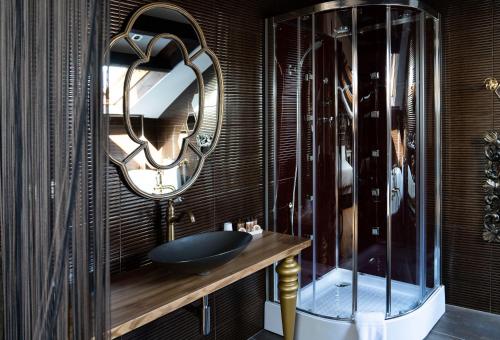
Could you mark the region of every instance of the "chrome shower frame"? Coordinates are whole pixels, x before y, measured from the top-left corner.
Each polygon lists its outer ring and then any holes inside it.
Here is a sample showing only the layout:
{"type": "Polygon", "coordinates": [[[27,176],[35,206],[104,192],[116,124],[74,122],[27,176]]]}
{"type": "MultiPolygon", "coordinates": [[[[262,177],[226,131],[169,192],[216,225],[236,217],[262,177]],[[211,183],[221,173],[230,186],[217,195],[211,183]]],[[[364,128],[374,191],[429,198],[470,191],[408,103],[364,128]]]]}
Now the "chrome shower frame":
{"type": "MultiPolygon", "coordinates": [[[[425,210],[423,180],[419,184],[421,194],[417,196],[419,203],[419,239],[420,253],[417,260],[420,264],[418,276],[421,289],[421,299],[415,308],[398,315],[392,315],[391,310],[391,242],[387,242],[386,311],[386,318],[389,319],[405,315],[420,307],[441,284],[441,141],[441,87],[440,16],[438,12],[420,1],[413,0],[401,1],[383,1],[377,2],[362,0],[341,0],[322,3],[266,19],[265,68],[264,102],[265,122],[264,132],[266,141],[264,153],[266,169],[264,173],[266,190],[265,197],[265,211],[266,229],[275,231],[277,218],[276,199],[278,175],[275,163],[277,152],[276,138],[277,128],[277,93],[276,78],[275,28],[278,23],[294,19],[300,20],[302,16],[312,16],[312,80],[316,78],[315,61],[315,15],[327,11],[352,8],[352,55],[353,121],[352,125],[353,141],[353,177],[358,178],[358,95],[358,48],[357,44],[358,28],[358,8],[365,6],[386,6],[386,66],[389,71],[391,64],[391,7],[404,7],[420,10],[418,35],[425,34],[425,23],[428,18],[434,19],[434,52],[433,61],[434,75],[433,82],[435,138],[435,203],[434,288],[427,291],[426,282],[426,271],[422,264],[425,260],[425,221],[421,217],[425,210]],[[268,140],[272,132],[272,149],[268,140]],[[273,84],[267,83],[272,79],[273,84]]],[[[316,314],[310,311],[305,312],[329,319],[351,321],[358,308],[358,222],[358,199],[357,180],[353,181],[353,198],[352,273],[352,318],[339,318],[316,314]]],[[[417,136],[418,164],[418,172],[425,171],[424,155],[425,117],[425,77],[421,76],[424,69],[419,69],[418,74],[417,87],[419,112],[417,136]]],[[[296,152],[296,183],[298,191],[293,198],[293,205],[302,198],[301,187],[301,147],[296,152]]],[[[268,300],[278,301],[275,286],[276,275],[274,271],[269,270],[267,284],[268,300]]],[[[391,240],[391,203],[390,199],[391,181],[387,181],[387,239],[391,240]]],[[[424,67],[424,38],[420,37],[417,65],[424,67]]],[[[316,205],[316,171],[313,170],[313,200],[314,212],[316,205]]],[[[338,91],[335,91],[335,123],[338,130],[338,91]]],[[[392,154],[387,151],[387,176],[391,176],[392,154]]],[[[315,256],[316,241],[313,237],[313,275],[315,278],[316,266],[315,256]]],[[[297,119],[297,139],[299,144],[302,131],[301,119],[297,119]]],[[[316,135],[316,110],[313,104],[313,141],[316,135]]],[[[390,118],[390,90],[386,95],[387,114],[390,118]]],[[[390,72],[386,72],[385,84],[389,90],[391,86],[390,72]]],[[[316,236],[316,214],[313,213],[313,232],[316,236]]],[[[337,268],[339,260],[337,239],[335,258],[337,268]]],[[[315,160],[317,145],[313,143],[312,155],[315,160]]],[[[300,100],[297,100],[297,115],[301,114],[300,100]]],[[[339,231],[339,221],[337,216],[335,230],[339,231]]],[[[391,130],[391,120],[387,119],[387,128],[391,130]]],[[[301,235],[300,217],[298,223],[298,234],[301,235]]],[[[335,182],[338,188],[338,177],[335,173],[335,182]]],[[[315,86],[313,86],[313,101],[315,97],[315,86]]],[[[338,172],[339,164],[337,159],[336,169],[338,172]]],[[[315,170],[316,161],[312,165],[315,170]]],[[[335,72],[337,76],[337,66],[335,72]]]]}

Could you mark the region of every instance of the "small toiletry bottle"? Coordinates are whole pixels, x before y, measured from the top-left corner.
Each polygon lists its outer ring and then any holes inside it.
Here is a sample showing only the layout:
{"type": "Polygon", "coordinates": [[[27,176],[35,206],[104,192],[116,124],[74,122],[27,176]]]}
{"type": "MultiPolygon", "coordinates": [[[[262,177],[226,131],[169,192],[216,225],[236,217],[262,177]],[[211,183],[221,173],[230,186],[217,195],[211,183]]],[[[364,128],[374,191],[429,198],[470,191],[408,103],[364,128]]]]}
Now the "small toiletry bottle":
{"type": "Polygon", "coordinates": [[[258,225],[258,221],[256,217],[254,217],[252,223],[253,221],[253,226],[254,226],[258,225]]]}
{"type": "Polygon", "coordinates": [[[237,230],[240,230],[242,228],[246,229],[245,222],[244,223],[242,219],[239,219],[237,225],[237,230]]]}
{"type": "Polygon", "coordinates": [[[233,227],[231,222],[226,222],[225,221],[223,230],[226,231],[233,231],[233,227]]]}
{"type": "Polygon", "coordinates": [[[253,222],[249,220],[249,222],[248,220],[245,224],[245,227],[247,232],[251,232],[252,231],[253,223],[253,222]]]}

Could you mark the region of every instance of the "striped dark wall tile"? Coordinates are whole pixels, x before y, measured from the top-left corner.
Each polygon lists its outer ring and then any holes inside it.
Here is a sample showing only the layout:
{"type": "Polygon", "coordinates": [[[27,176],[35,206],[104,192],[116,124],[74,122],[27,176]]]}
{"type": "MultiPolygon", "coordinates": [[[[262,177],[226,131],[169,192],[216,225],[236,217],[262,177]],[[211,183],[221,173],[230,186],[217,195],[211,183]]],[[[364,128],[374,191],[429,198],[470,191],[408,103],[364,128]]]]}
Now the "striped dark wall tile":
{"type": "MultiPolygon", "coordinates": [[[[263,168],[263,72],[264,19],[273,8],[274,2],[263,1],[239,1],[236,9],[233,0],[190,1],[170,1],[189,11],[199,23],[205,35],[208,45],[218,56],[223,71],[225,86],[225,108],[222,134],[216,149],[206,162],[199,178],[191,188],[182,195],[185,201],[177,206],[178,212],[188,209],[192,210],[196,218],[195,225],[183,220],[176,225],[176,236],[180,237],[207,231],[220,230],[225,221],[237,222],[239,218],[254,216],[262,222],[264,205],[263,168]]],[[[126,335],[122,339],[224,339],[231,340],[248,338],[263,328],[263,306],[265,299],[265,272],[261,271],[213,294],[210,298],[212,309],[212,334],[207,337],[201,336],[200,321],[197,315],[188,309],[181,309],[126,335]]],[[[115,274],[149,264],[146,254],[155,246],[164,242],[166,231],[166,201],[155,202],[138,196],[129,190],[116,168],[111,164],[108,169],[108,177],[110,197],[109,216],[111,243],[111,272],[115,274]]],[[[136,9],[151,1],[141,0],[110,0],[110,27],[112,35],[119,33],[126,20],[136,9]]]]}
{"type": "Polygon", "coordinates": [[[486,132],[499,127],[500,109],[500,99],[485,90],[482,84],[485,78],[489,76],[500,77],[500,56],[495,55],[500,49],[500,29],[495,27],[500,19],[500,5],[498,1],[490,0],[458,1],[448,1],[443,20],[442,30],[444,75],[443,80],[444,91],[443,112],[443,216],[442,240],[443,260],[443,281],[446,286],[447,302],[453,304],[500,314],[500,244],[490,244],[482,241],[482,228],[484,209],[484,193],[483,189],[485,161],[482,138],[486,132]]]}
{"type": "MultiPolygon", "coordinates": [[[[492,260],[491,269],[491,280],[496,285],[492,287],[491,302],[491,311],[500,314],[500,289],[497,287],[500,287],[500,245],[495,245],[491,250],[492,255],[491,256],[492,260]]],[[[496,27],[493,27],[493,46],[492,50],[493,66],[493,74],[495,74],[497,78],[500,77],[500,55],[495,55],[495,52],[498,52],[500,47],[500,28],[496,27]]],[[[494,128],[497,129],[500,127],[500,100],[496,98],[493,100],[494,122],[494,128]]],[[[500,19],[500,3],[497,1],[493,1],[492,17],[492,21],[497,24],[500,19]]]]}

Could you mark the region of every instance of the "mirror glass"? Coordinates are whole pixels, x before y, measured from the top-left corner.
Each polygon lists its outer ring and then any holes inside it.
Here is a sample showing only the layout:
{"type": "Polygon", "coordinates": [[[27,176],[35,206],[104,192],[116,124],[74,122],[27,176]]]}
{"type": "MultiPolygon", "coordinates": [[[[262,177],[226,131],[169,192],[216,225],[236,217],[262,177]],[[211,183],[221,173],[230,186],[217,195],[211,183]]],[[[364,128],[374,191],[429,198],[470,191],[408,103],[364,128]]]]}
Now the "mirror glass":
{"type": "Polygon", "coordinates": [[[207,46],[200,28],[191,16],[179,7],[167,4],[151,4],[140,9],[132,17],[124,32],[113,38],[108,52],[109,62],[105,69],[105,112],[109,123],[108,150],[111,160],[122,169],[125,179],[132,189],[145,197],[162,198],[177,195],[191,185],[199,174],[205,158],[214,148],[219,136],[222,119],[222,78],[217,58],[207,46]]]}

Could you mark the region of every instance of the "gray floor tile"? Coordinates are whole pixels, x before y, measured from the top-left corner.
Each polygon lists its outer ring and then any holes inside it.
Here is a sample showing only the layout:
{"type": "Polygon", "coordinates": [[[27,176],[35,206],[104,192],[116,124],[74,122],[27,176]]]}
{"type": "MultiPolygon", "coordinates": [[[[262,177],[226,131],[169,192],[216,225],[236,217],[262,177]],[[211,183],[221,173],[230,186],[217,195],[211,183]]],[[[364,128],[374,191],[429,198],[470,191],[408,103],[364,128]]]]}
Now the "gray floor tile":
{"type": "Polygon", "coordinates": [[[469,340],[500,340],[500,315],[491,314],[464,308],[448,305],[447,305],[445,314],[434,328],[433,331],[463,339],[469,340]]]}
{"type": "Polygon", "coordinates": [[[283,338],[283,337],[273,333],[269,332],[265,330],[263,330],[252,337],[256,340],[282,340],[283,338]]]}
{"type": "Polygon", "coordinates": [[[427,340],[464,340],[450,335],[444,334],[437,332],[433,331],[424,339],[427,340]]]}

